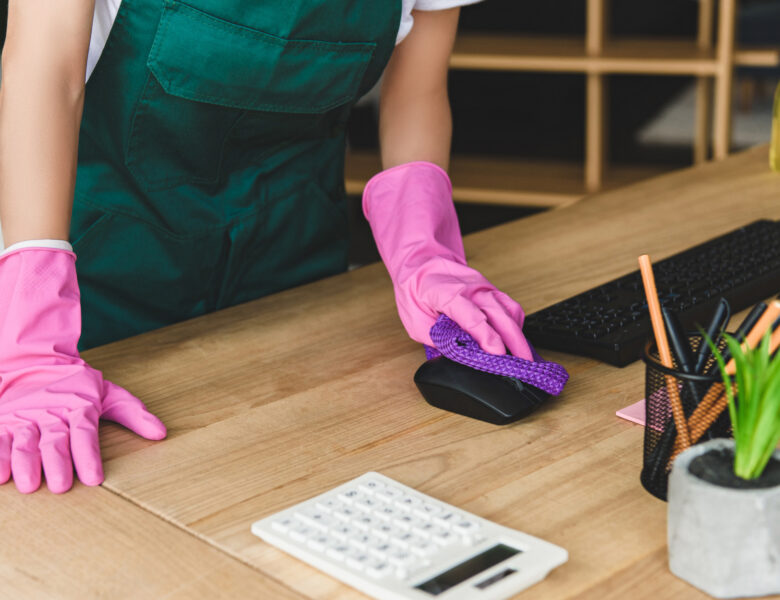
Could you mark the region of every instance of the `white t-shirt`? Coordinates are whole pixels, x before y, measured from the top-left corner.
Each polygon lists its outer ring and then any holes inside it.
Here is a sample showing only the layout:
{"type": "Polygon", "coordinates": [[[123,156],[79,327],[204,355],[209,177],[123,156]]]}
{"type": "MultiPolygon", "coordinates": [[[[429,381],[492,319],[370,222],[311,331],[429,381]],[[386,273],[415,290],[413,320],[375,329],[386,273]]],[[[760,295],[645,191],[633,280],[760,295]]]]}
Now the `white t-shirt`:
{"type": "MultiPolygon", "coordinates": [[[[86,74],[88,80],[102,52],[122,0],[96,0],[86,74]]],[[[402,15],[396,41],[396,45],[405,38],[413,27],[412,9],[427,11],[440,10],[477,3],[483,0],[402,0],[402,15]]]]}

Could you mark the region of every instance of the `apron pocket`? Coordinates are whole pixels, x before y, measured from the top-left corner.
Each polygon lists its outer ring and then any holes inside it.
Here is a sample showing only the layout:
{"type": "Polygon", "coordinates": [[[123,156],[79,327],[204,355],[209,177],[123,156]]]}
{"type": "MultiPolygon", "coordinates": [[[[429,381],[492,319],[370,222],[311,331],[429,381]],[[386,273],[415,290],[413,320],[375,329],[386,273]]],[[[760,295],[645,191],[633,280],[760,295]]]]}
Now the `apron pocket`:
{"type": "Polygon", "coordinates": [[[175,0],[165,0],[162,15],[147,62],[149,73],[144,90],[136,108],[127,153],[127,167],[147,189],[163,189],[183,183],[215,183],[219,177],[221,163],[232,131],[241,129],[235,137],[253,142],[259,148],[255,160],[290,140],[334,135],[334,125],[342,126],[347,111],[359,93],[362,80],[375,48],[373,43],[346,43],[309,40],[291,40],[225,21],[175,0]]]}
{"type": "Polygon", "coordinates": [[[215,310],[223,274],[218,266],[229,244],[227,228],[223,227],[186,236],[178,236],[130,216],[114,212],[105,212],[83,201],[74,205],[74,223],[85,223],[96,215],[103,214],[81,234],[72,228],[82,300],[83,323],[81,349],[91,347],[140,333],[215,310]]]}

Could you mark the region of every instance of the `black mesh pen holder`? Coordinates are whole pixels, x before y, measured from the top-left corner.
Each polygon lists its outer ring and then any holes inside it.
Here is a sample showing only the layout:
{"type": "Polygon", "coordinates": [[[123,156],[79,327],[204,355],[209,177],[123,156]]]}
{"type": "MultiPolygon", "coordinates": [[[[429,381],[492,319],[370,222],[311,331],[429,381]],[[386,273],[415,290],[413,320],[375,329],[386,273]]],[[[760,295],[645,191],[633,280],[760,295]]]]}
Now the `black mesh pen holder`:
{"type": "MultiPolygon", "coordinates": [[[[675,395],[679,398],[686,420],[690,419],[699,403],[715,390],[713,386],[723,382],[713,358],[709,359],[701,374],[686,374],[679,370],[677,363],[672,370],[662,365],[654,341],[646,344],[642,358],[646,366],[645,393],[645,419],[643,465],[640,480],[646,490],[659,499],[666,500],[668,481],[672,460],[675,455],[675,442],[677,438],[677,431],[671,408],[671,399],[675,395]]],[[[718,437],[730,437],[731,427],[728,411],[724,410],[719,416],[705,426],[699,421],[704,433],[694,443],[718,437]]],[[[689,342],[695,354],[704,340],[698,333],[689,333],[689,342]]]]}

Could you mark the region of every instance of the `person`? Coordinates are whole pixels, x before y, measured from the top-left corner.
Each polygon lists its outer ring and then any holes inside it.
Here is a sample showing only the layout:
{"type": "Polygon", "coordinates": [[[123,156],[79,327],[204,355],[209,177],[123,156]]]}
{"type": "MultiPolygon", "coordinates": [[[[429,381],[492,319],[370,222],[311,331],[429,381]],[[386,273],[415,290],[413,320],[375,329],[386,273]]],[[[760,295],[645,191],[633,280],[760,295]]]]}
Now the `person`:
{"type": "Polygon", "coordinates": [[[380,2],[353,0],[96,0],[10,0],[0,91],[0,220],[7,248],[0,258],[0,484],[12,478],[20,493],[36,491],[43,475],[51,492],[62,493],[73,485],[73,470],[86,486],[104,481],[98,438],[98,419],[113,420],[147,439],[164,439],[167,429],[134,395],[107,380],[81,358],[78,351],[338,273],[346,268],[347,224],[343,177],[345,127],[352,105],[383,76],[380,107],[382,169],[365,187],[363,208],[391,278],[401,320],[412,339],[431,345],[429,329],[441,312],[450,316],[475,338],[485,351],[532,357],[522,333],[523,310],[467,265],[447,175],[451,129],[446,75],[461,6],[479,0],[403,0],[380,2]]]}

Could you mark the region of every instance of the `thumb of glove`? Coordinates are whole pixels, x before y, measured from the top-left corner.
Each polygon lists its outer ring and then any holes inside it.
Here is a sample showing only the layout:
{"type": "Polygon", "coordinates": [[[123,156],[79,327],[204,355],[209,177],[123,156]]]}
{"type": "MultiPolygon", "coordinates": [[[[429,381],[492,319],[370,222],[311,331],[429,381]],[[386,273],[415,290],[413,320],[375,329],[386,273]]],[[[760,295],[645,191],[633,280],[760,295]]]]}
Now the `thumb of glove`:
{"type": "Polygon", "coordinates": [[[148,411],[142,402],[123,388],[109,381],[104,381],[103,413],[102,411],[101,418],[115,422],[131,430],[140,436],[150,440],[160,440],[166,437],[167,433],[166,427],[158,418],[148,411]]]}

